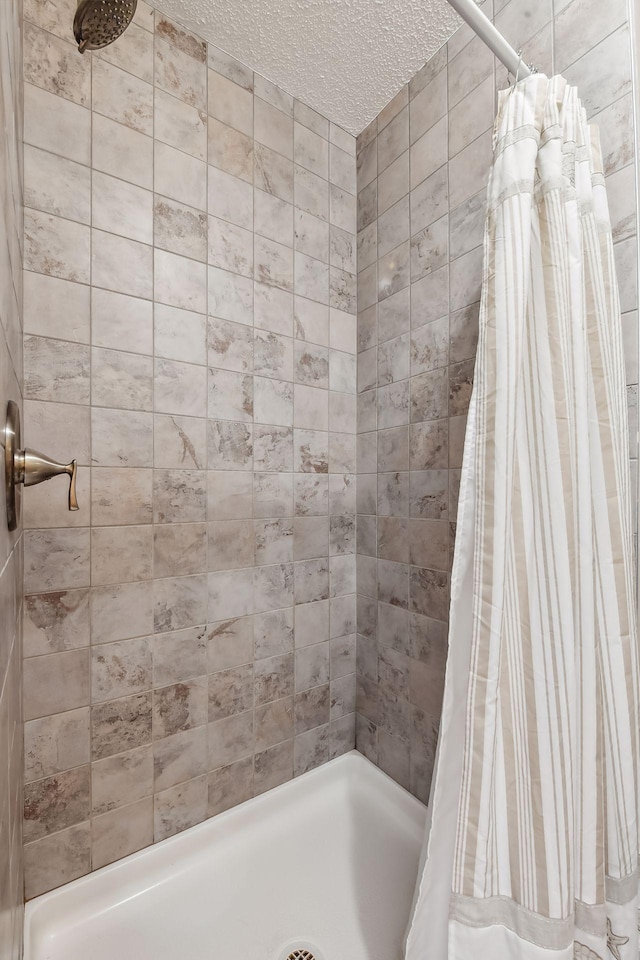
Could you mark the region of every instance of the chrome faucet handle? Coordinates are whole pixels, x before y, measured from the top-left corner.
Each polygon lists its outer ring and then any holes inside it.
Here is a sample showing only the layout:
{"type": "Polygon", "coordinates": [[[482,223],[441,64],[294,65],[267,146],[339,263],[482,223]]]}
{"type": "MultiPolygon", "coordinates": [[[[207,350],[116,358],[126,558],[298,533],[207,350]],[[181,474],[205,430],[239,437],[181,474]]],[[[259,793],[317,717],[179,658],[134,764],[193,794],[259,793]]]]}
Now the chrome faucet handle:
{"type": "Polygon", "coordinates": [[[77,463],[75,459],[67,464],[57,462],[31,449],[21,449],[20,420],[19,409],[13,401],[9,401],[7,409],[7,418],[4,433],[4,456],[7,516],[9,531],[17,528],[20,509],[19,485],[30,486],[38,484],[59,475],[67,474],[70,478],[68,503],[70,512],[79,510],[77,498],[77,463]]]}

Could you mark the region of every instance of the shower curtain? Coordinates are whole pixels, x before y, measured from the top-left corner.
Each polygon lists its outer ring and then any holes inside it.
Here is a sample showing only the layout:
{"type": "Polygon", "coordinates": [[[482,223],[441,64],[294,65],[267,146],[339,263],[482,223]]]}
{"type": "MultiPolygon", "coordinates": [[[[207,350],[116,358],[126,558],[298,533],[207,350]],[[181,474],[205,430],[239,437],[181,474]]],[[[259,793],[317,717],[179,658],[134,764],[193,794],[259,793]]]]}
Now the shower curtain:
{"type": "Polygon", "coordinates": [[[577,93],[563,78],[533,75],[500,95],[488,200],[480,338],[465,447],[452,584],[449,661],[427,841],[406,946],[408,960],[638,960],[638,681],[624,367],[611,231],[597,130],[588,127],[577,93]]]}

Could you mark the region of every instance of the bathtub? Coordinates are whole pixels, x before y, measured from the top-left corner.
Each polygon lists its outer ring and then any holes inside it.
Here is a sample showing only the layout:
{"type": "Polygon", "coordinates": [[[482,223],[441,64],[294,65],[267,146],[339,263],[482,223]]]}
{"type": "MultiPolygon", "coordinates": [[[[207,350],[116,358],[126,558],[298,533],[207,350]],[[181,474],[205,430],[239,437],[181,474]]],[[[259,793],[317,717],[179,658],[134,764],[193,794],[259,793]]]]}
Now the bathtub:
{"type": "Polygon", "coordinates": [[[289,956],[331,960],[399,960],[418,867],[426,808],[358,753],[352,752],[201,824],[27,903],[25,921],[25,960],[286,960],[289,956]]]}

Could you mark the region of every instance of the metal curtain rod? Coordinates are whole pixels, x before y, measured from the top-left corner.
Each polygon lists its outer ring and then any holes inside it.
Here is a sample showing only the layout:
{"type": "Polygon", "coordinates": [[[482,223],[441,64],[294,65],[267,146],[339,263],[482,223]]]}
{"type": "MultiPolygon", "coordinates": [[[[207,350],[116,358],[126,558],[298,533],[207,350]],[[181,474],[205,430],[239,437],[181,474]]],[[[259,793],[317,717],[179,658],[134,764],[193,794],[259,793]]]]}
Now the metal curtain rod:
{"type": "Polygon", "coordinates": [[[506,67],[511,74],[519,79],[530,76],[534,71],[522,59],[521,55],[515,51],[480,8],[476,4],[475,0],[447,0],[450,4],[471,27],[480,38],[506,67]]]}

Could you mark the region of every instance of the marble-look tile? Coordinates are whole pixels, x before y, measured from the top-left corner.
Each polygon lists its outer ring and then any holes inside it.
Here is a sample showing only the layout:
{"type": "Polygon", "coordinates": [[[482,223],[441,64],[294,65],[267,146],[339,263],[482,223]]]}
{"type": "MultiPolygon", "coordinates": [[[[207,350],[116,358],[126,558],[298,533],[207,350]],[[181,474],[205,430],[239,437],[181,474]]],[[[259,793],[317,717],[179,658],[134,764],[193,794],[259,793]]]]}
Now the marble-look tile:
{"type": "Polygon", "coordinates": [[[327,222],[296,208],[294,222],[294,248],[307,256],[326,263],[329,261],[329,226],[327,222]]]}
{"type": "Polygon", "coordinates": [[[92,65],[92,106],[94,111],[142,133],[151,135],[153,131],[153,112],[154,94],[153,87],[148,83],[135,77],[119,68],[96,58],[92,65]]]}
{"type": "Polygon", "coordinates": [[[447,71],[441,70],[413,96],[410,105],[410,140],[413,144],[422,136],[438,121],[447,113],[447,71]]]}
{"type": "Polygon", "coordinates": [[[154,110],[153,114],[155,139],[174,147],[202,161],[207,160],[207,118],[205,113],[159,89],[154,89],[154,110]]]}
{"type": "Polygon", "coordinates": [[[257,376],[253,379],[254,399],[254,418],[256,423],[271,424],[289,426],[293,425],[294,411],[294,397],[292,384],[282,381],[273,380],[257,376]]]}
{"type": "Polygon", "coordinates": [[[292,605],[293,600],[294,576],[292,565],[288,563],[282,563],[269,566],[258,567],[253,571],[254,593],[254,607],[257,614],[292,605]]]}
{"type": "Polygon", "coordinates": [[[292,161],[275,152],[263,144],[255,143],[254,148],[254,186],[287,202],[292,203],[294,198],[294,173],[292,161]]]}
{"type": "MultiPolygon", "coordinates": [[[[377,181],[378,205],[378,214],[383,213],[409,192],[410,182],[409,169],[410,165],[410,151],[406,151],[393,162],[380,175],[377,181]]],[[[414,185],[413,178],[410,186],[414,185]]],[[[358,223],[359,230],[362,225],[358,223]]],[[[413,157],[413,147],[411,153],[413,157]]]]}
{"type": "MultiPolygon", "coordinates": [[[[448,266],[443,266],[413,284],[411,288],[411,327],[414,328],[442,317],[449,312],[449,293],[450,283],[448,266]]],[[[458,271],[462,267],[464,258],[460,258],[459,264],[458,271]]],[[[464,270],[460,271],[464,279],[464,270]]],[[[456,289],[456,298],[458,293],[456,289]]]]}
{"type": "Polygon", "coordinates": [[[253,793],[253,758],[249,757],[228,765],[220,767],[208,774],[208,816],[213,816],[252,797],[253,793]]]}
{"type": "Polygon", "coordinates": [[[39,273],[81,283],[88,283],[90,276],[90,231],[87,226],[37,211],[25,209],[24,264],[26,269],[39,273]]]}
{"type": "Polygon", "coordinates": [[[154,309],[154,348],[156,356],[189,363],[202,364],[206,363],[206,318],[199,314],[157,303],[154,309]]]}
{"type": "Polygon", "coordinates": [[[208,627],[207,640],[207,672],[213,672],[253,661],[254,639],[253,617],[249,616],[242,616],[212,624],[208,627]]]}
{"type": "Polygon", "coordinates": [[[205,416],[207,407],[207,373],[206,368],[170,360],[156,359],[154,367],[154,395],[155,411],[162,413],[177,414],[187,416],[205,416]]]}
{"type": "Polygon", "coordinates": [[[91,411],[91,463],[100,466],[120,466],[149,467],[153,465],[153,419],[151,413],[93,407],[91,411]]]}
{"type": "Polygon", "coordinates": [[[154,746],[154,791],[159,791],[207,773],[207,748],[206,725],[198,726],[155,741],[154,746]]]}
{"type": "Polygon", "coordinates": [[[78,57],[75,46],[27,22],[24,25],[24,77],[25,81],[82,106],[88,106],[91,99],[91,62],[78,57]]]}
{"type": "MultiPolygon", "coordinates": [[[[153,183],[156,193],[188,205],[199,210],[207,209],[207,168],[205,163],[160,141],[155,141],[153,159],[153,183]]],[[[210,157],[209,162],[213,162],[210,157]]]]}
{"type": "Polygon", "coordinates": [[[144,745],[151,742],[152,732],[152,691],[126,696],[120,699],[110,700],[93,705],[91,709],[91,760],[100,760],[144,745]]]}
{"type": "Polygon", "coordinates": [[[398,92],[383,108],[380,112],[377,118],[377,132],[379,136],[385,128],[407,104],[409,94],[408,85],[404,85],[398,92]]]}
{"type": "Polygon", "coordinates": [[[330,201],[329,186],[326,180],[297,164],[294,167],[294,195],[296,207],[310,214],[323,220],[328,220],[330,211],[330,201]]]}
{"type": "Polygon", "coordinates": [[[158,842],[203,821],[207,817],[208,801],[208,781],[205,775],[164,790],[154,796],[154,841],[158,842]]]}
{"type": "Polygon", "coordinates": [[[256,90],[253,111],[254,133],[255,140],[289,159],[293,159],[293,120],[291,116],[261,98],[256,90]]]}
{"type": "Polygon", "coordinates": [[[154,689],[153,694],[153,725],[154,737],[170,736],[179,732],[206,724],[207,712],[207,678],[203,676],[192,680],[154,689]]]}
{"type": "Polygon", "coordinates": [[[293,778],[293,745],[291,739],[256,754],[254,769],[254,792],[256,796],[293,778]]]}
{"type": "Polygon", "coordinates": [[[409,109],[407,105],[403,108],[385,128],[380,131],[377,140],[377,162],[378,176],[396,159],[409,148],[409,109]]]}
{"type": "Polygon", "coordinates": [[[209,118],[208,125],[208,162],[223,171],[249,183],[253,183],[253,140],[232,127],[218,121],[213,118],[209,118]]]}
{"type": "Polygon", "coordinates": [[[96,286],[137,297],[153,299],[153,249],[149,245],[94,229],[91,234],[91,260],[92,282],[96,286]]]}
{"type": "Polygon", "coordinates": [[[166,17],[158,15],[155,22],[155,33],[177,49],[186,54],[199,63],[207,63],[207,43],[166,17]]]}
{"type": "Polygon", "coordinates": [[[629,92],[631,85],[629,28],[625,24],[587,52],[563,72],[567,80],[580,88],[581,101],[590,117],[629,92]]]}
{"type": "Polygon", "coordinates": [[[27,594],[40,593],[88,586],[90,574],[89,567],[89,528],[81,529],[66,529],[26,531],[24,537],[24,587],[27,594]]]}
{"type": "Polygon", "coordinates": [[[241,422],[208,421],[207,426],[207,464],[210,469],[245,470],[251,470],[253,455],[253,431],[251,426],[241,422]]]}
{"type": "Polygon", "coordinates": [[[254,605],[253,594],[253,571],[249,570],[227,572],[210,573],[208,577],[208,621],[215,621],[223,620],[247,615],[253,612],[254,605]]]}
{"type": "Polygon", "coordinates": [[[351,233],[355,233],[357,229],[357,204],[356,197],[332,183],[329,190],[329,202],[330,222],[344,230],[351,233]]]}
{"type": "Polygon", "coordinates": [[[94,288],[91,292],[91,341],[94,346],[150,355],[153,351],[153,304],[149,301],[109,291],[94,288]]]}
{"type": "Polygon", "coordinates": [[[208,64],[210,68],[233,82],[239,85],[249,92],[253,92],[254,86],[254,76],[253,72],[243,64],[209,42],[207,45],[208,51],[208,64]]]}
{"type": "Polygon", "coordinates": [[[205,519],[207,489],[204,471],[182,470],[161,470],[155,469],[153,477],[153,523],[199,522],[205,519]]]}
{"type": "Polygon", "coordinates": [[[272,564],[293,561],[293,521],[281,519],[257,520],[254,525],[255,563],[260,564],[272,564]]]}
{"type": "Polygon", "coordinates": [[[27,845],[24,850],[25,862],[25,896],[29,899],[88,873],[90,869],[91,859],[90,826],[88,821],[27,845]]]}
{"type": "Polygon", "coordinates": [[[331,184],[336,186],[347,193],[355,196],[357,192],[357,173],[355,159],[353,155],[343,150],[333,143],[330,145],[329,168],[329,179],[331,184]]]}
{"type": "Polygon", "coordinates": [[[206,570],[207,543],[206,538],[206,525],[202,522],[156,525],[153,531],[153,568],[155,577],[165,577],[201,573],[206,570]]]}
{"type": "Polygon", "coordinates": [[[253,466],[256,471],[269,472],[290,472],[293,468],[293,432],[290,426],[265,426],[256,424],[254,428],[254,455],[253,466]]]}
{"type": "Polygon", "coordinates": [[[207,519],[211,521],[216,520],[246,519],[251,517],[253,513],[253,488],[252,477],[248,472],[240,473],[233,471],[210,471],[207,475],[207,502],[206,511],[207,519]]]}
{"type": "MultiPolygon", "coordinates": [[[[207,303],[207,269],[205,264],[156,248],[154,252],[154,299],[160,302],[172,306],[202,313],[206,313],[207,303]]],[[[206,261],[206,245],[204,233],[193,241],[198,246],[202,259],[206,261]]],[[[204,224],[204,214],[195,216],[189,212],[186,223],[193,221],[200,226],[204,224]]],[[[186,246],[190,247],[191,241],[186,241],[186,246]]],[[[182,246],[179,242],[174,246],[182,246]]],[[[188,231],[189,227],[184,228],[188,231]]]]}
{"type": "Polygon", "coordinates": [[[410,185],[412,190],[420,184],[446,162],[448,156],[447,137],[448,120],[446,116],[436,123],[411,146],[410,153],[410,185]]]}
{"type": "Polygon", "coordinates": [[[24,159],[24,201],[26,206],[60,217],[86,224],[91,221],[91,193],[90,170],[85,166],[25,144],[24,159]]]}
{"type": "Polygon", "coordinates": [[[86,404],[89,399],[89,384],[90,352],[88,347],[63,341],[31,336],[26,336],[24,344],[25,383],[25,395],[30,399],[86,404]]]}
{"type": "Polygon", "coordinates": [[[82,589],[43,594],[35,594],[25,598],[23,645],[25,656],[35,656],[83,647],[89,642],[89,590],[82,589]]]}
{"type": "Polygon", "coordinates": [[[254,229],[256,233],[280,245],[291,247],[293,243],[293,207],[284,201],[272,195],[261,190],[254,190],[254,229]]]}
{"type": "Polygon", "coordinates": [[[208,763],[210,769],[215,769],[241,760],[253,752],[253,710],[241,714],[219,720],[208,725],[208,763]]]}
{"type": "Polygon", "coordinates": [[[92,701],[95,703],[145,691],[151,687],[152,673],[152,649],[149,637],[130,640],[113,642],[92,647],[91,679],[92,701]]]}
{"type": "Polygon", "coordinates": [[[156,195],[154,202],[153,214],[154,244],[158,247],[181,256],[203,261],[207,259],[207,219],[206,214],[186,205],[156,195]]]}
{"type": "Polygon", "coordinates": [[[208,311],[210,315],[251,326],[253,318],[253,305],[254,285],[250,279],[215,267],[211,265],[208,270],[208,311]]]}
{"type": "Polygon", "coordinates": [[[93,763],[91,771],[92,803],[92,814],[98,815],[138,800],[153,793],[153,760],[151,744],[93,763]]]}
{"type": "Polygon", "coordinates": [[[207,583],[205,574],[163,579],[156,579],[153,583],[153,604],[154,630],[158,632],[186,627],[205,622],[207,618],[207,583]]]}
{"type": "Polygon", "coordinates": [[[94,818],[91,824],[92,833],[91,840],[92,866],[97,869],[139,850],[153,842],[153,809],[151,797],[146,797],[136,802],[94,818]]]}
{"type": "Polygon", "coordinates": [[[99,406],[145,410],[152,410],[153,385],[152,359],[119,351],[93,348],[91,352],[92,372],[92,403],[99,406]]]}
{"type": "Polygon", "coordinates": [[[99,585],[128,581],[147,580],[151,578],[152,570],[152,530],[150,526],[106,527],[92,529],[91,535],[91,570],[92,584],[99,585]]]}
{"type": "Polygon", "coordinates": [[[90,759],[89,708],[84,707],[25,722],[24,735],[25,767],[25,782],[42,779],[88,763],[90,759]]]}
{"type": "Polygon", "coordinates": [[[296,736],[306,732],[329,722],[330,713],[330,698],[329,683],[307,690],[296,694],[294,700],[294,719],[296,736]]]}
{"type": "Polygon", "coordinates": [[[205,110],[207,103],[207,69],[203,62],[193,57],[174,44],[166,42],[156,30],[155,47],[155,83],[157,87],[187,103],[199,110],[205,110]]]}
{"type": "Polygon", "coordinates": [[[328,160],[329,152],[327,139],[297,121],[294,125],[294,159],[296,163],[323,178],[328,180],[328,160]]]}
{"type": "Polygon", "coordinates": [[[89,650],[85,648],[26,659],[24,663],[24,701],[23,708],[25,721],[49,716],[88,705],[90,696],[89,650]]]}
{"type": "Polygon", "coordinates": [[[304,125],[323,138],[327,139],[329,131],[329,121],[300,100],[294,100],[294,117],[296,121],[304,125]]]}
{"type": "Polygon", "coordinates": [[[150,523],[152,519],[152,474],[150,470],[132,468],[128,469],[116,468],[97,468],[92,471],[91,488],[91,514],[92,524],[96,526],[105,526],[121,524],[135,524],[150,523]]]}
{"type": "Polygon", "coordinates": [[[24,142],[85,165],[89,165],[91,154],[91,131],[92,115],[88,109],[31,84],[27,82],[24,87],[25,114],[24,119],[24,142]]]}
{"type": "Polygon", "coordinates": [[[97,113],[92,113],[91,160],[93,169],[119,178],[137,186],[151,190],[154,186],[154,144],[152,138],[130,127],[97,113]]]}
{"type": "Polygon", "coordinates": [[[147,29],[134,21],[120,38],[120,42],[115,47],[111,45],[107,48],[101,48],[96,56],[113,64],[149,83],[153,83],[153,57],[154,39],[152,33],[147,29]]]}
{"type": "Polygon", "coordinates": [[[208,680],[208,717],[210,723],[252,709],[254,693],[253,676],[253,664],[246,664],[210,674],[208,680]]]}
{"type": "Polygon", "coordinates": [[[249,136],[253,136],[253,98],[250,91],[219,73],[210,69],[208,75],[208,107],[209,115],[234,127],[241,132],[249,136]]]}
{"type": "Polygon", "coordinates": [[[254,547],[253,524],[250,520],[235,520],[233,521],[216,521],[208,524],[209,563],[209,571],[227,570],[250,567],[254,565],[254,547]]]}

